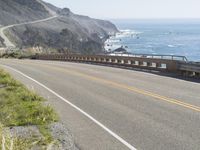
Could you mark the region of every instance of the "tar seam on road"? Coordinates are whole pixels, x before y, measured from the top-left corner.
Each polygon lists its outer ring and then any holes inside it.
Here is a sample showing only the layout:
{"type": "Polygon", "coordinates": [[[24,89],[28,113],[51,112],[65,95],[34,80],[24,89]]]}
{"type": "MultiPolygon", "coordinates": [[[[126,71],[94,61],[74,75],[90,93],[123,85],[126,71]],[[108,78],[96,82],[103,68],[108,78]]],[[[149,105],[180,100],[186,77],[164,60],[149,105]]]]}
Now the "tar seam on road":
{"type": "MultiPolygon", "coordinates": [[[[37,64],[37,65],[42,66],[48,68],[54,68],[54,70],[56,70],[60,71],[79,76],[89,79],[93,80],[94,81],[101,81],[99,82],[107,84],[113,87],[116,87],[125,89],[133,92],[152,97],[158,100],[164,101],[169,103],[184,107],[194,111],[200,112],[200,107],[198,106],[193,105],[185,102],[180,101],[182,100],[178,100],[171,98],[170,98],[157,94],[151,92],[136,88],[137,87],[129,86],[115,82],[100,78],[96,77],[86,74],[82,73],[77,71],[67,70],[63,68],[58,68],[47,65],[45,65],[37,64]]],[[[32,64],[30,65],[35,65],[35,64],[30,63],[32,64]]]]}
{"type": "Polygon", "coordinates": [[[131,150],[137,150],[137,149],[127,142],[125,140],[115,133],[108,128],[97,120],[83,110],[72,103],[63,97],[58,94],[54,91],[49,88],[43,84],[32,78],[18,70],[15,69],[11,67],[6,65],[1,65],[16,72],[20,74],[30,80],[36,83],[50,92],[59,98],[63,101],[69,104],[69,105],[77,110],[91,120],[107,132],[123,144],[128,148],[131,150]]]}

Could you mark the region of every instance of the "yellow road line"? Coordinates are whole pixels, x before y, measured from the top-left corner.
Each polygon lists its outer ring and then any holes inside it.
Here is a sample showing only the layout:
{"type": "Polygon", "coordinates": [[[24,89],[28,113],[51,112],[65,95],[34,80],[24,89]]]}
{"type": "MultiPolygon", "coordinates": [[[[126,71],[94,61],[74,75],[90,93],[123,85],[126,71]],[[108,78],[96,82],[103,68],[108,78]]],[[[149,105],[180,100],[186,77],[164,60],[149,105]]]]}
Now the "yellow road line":
{"type": "Polygon", "coordinates": [[[107,85],[124,89],[131,91],[135,93],[138,93],[143,95],[152,97],[158,99],[156,100],[161,100],[169,103],[178,105],[192,110],[200,112],[200,107],[198,106],[193,105],[185,102],[180,101],[182,100],[178,100],[171,98],[170,98],[157,94],[144,90],[131,86],[130,86],[123,84],[119,83],[104,79],[97,77],[95,77],[91,75],[86,74],[76,71],[71,70],[67,70],[63,68],[59,68],[47,65],[45,65],[29,63],[31,65],[42,66],[47,68],[56,70],[61,72],[65,72],[66,73],[71,74],[82,77],[95,81],[96,81],[107,84],[107,85]]]}

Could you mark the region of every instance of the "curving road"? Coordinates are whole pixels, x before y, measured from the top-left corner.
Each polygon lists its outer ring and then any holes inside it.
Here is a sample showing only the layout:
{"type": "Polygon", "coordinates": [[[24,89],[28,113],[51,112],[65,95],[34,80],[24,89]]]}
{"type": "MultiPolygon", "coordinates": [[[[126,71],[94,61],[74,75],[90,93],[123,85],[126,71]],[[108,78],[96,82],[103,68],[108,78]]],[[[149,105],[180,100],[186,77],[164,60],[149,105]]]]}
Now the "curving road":
{"type": "Polygon", "coordinates": [[[58,17],[58,14],[57,16],[56,12],[53,11],[45,5],[42,1],[38,0],[37,1],[42,4],[47,11],[48,11],[51,16],[52,17],[50,17],[43,19],[33,21],[27,22],[17,24],[7,25],[9,26],[4,26],[0,27],[0,37],[3,38],[5,46],[8,47],[15,47],[15,46],[5,34],[4,31],[13,27],[15,27],[23,25],[34,24],[47,21],[51,20],[58,17]]]}
{"type": "Polygon", "coordinates": [[[149,150],[200,150],[200,84],[162,76],[141,72],[101,66],[64,62],[28,60],[8,60],[0,59],[0,67],[4,68],[12,74],[17,79],[23,82],[26,86],[44,96],[52,106],[54,106],[63,121],[72,132],[77,145],[80,149],[87,150],[124,150],[128,149],[149,150]]]}

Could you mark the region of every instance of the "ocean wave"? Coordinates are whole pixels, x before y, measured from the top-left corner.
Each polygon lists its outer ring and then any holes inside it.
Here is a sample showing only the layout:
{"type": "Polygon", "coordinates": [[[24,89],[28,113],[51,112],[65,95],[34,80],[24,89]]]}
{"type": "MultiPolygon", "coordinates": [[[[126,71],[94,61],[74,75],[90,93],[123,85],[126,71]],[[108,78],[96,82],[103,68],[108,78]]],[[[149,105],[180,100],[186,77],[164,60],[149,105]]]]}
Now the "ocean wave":
{"type": "Polygon", "coordinates": [[[143,33],[135,30],[126,29],[124,30],[120,30],[120,32],[125,33],[133,33],[138,34],[143,33]]]}
{"type": "Polygon", "coordinates": [[[174,45],[166,45],[171,48],[177,47],[174,45]]]}
{"type": "Polygon", "coordinates": [[[153,48],[153,46],[152,45],[148,45],[145,47],[149,48],[153,48]]]}
{"type": "Polygon", "coordinates": [[[122,47],[122,45],[116,44],[109,44],[111,45],[108,44],[104,46],[105,50],[108,51],[112,50],[112,51],[118,48],[122,47]]]}
{"type": "Polygon", "coordinates": [[[104,45],[105,50],[113,50],[123,46],[127,49],[128,48],[127,46],[122,44],[123,42],[123,38],[135,38],[139,39],[139,34],[143,33],[141,32],[140,32],[133,30],[127,29],[125,30],[120,30],[120,32],[116,33],[117,34],[113,36],[109,36],[111,37],[105,41],[105,47],[104,45]]]}
{"type": "Polygon", "coordinates": [[[117,39],[112,38],[105,41],[106,44],[115,43],[119,43],[120,41],[121,40],[117,39]]]}
{"type": "Polygon", "coordinates": [[[134,30],[127,29],[125,30],[120,30],[120,32],[118,32],[115,36],[115,38],[120,38],[131,37],[135,37],[142,33],[143,32],[139,32],[134,30]]]}

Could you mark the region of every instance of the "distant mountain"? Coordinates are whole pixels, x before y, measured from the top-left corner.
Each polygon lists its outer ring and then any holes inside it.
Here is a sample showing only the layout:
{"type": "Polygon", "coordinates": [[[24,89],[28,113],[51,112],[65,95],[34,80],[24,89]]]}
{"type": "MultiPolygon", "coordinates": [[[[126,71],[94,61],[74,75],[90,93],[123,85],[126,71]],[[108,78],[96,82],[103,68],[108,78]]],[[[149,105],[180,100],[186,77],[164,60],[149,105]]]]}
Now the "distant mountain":
{"type": "MultiPolygon", "coordinates": [[[[9,29],[6,33],[15,45],[19,47],[32,47],[36,46],[49,47],[60,49],[66,49],[77,52],[84,53],[100,53],[103,49],[103,43],[110,33],[114,33],[118,31],[115,25],[108,21],[93,19],[87,16],[77,15],[73,13],[67,8],[61,9],[40,0],[0,0],[0,25],[4,26],[14,24],[33,21],[47,18],[53,15],[59,16],[50,20],[37,23],[17,26],[9,29]]],[[[0,43],[3,45],[3,42],[0,43]]],[[[2,41],[1,37],[0,41],[2,41]]]]}

